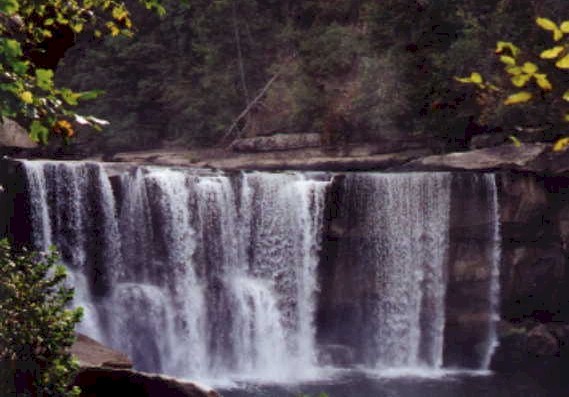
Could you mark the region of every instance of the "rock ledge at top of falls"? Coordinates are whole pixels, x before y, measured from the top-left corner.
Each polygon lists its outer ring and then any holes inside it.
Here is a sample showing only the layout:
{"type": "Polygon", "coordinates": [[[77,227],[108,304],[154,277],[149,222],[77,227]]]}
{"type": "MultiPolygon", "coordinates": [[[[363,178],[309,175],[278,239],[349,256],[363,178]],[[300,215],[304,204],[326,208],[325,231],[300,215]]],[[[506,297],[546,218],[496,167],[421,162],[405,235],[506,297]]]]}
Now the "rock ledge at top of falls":
{"type": "Polygon", "coordinates": [[[505,144],[498,146],[462,152],[434,155],[430,149],[414,149],[390,153],[378,153],[370,146],[362,145],[348,148],[342,153],[326,153],[322,148],[315,148],[258,153],[235,153],[211,150],[195,151],[173,150],[161,150],[138,152],[119,153],[105,160],[148,165],[185,166],[226,170],[250,170],[271,171],[286,170],[343,172],[344,171],[391,171],[395,172],[414,171],[489,171],[508,170],[540,173],[559,174],[569,172],[569,152],[552,152],[550,144],[538,143],[525,143],[518,147],[512,144],[505,144]]]}
{"type": "Polygon", "coordinates": [[[541,143],[524,143],[517,147],[511,143],[467,151],[442,154],[435,154],[432,147],[416,145],[398,146],[388,142],[382,143],[352,144],[339,148],[311,147],[283,150],[251,152],[236,152],[228,148],[187,149],[179,147],[173,147],[150,150],[125,152],[88,157],[74,156],[47,156],[31,151],[26,155],[23,151],[18,157],[40,159],[102,161],[109,163],[110,168],[119,172],[136,165],[183,167],[231,171],[249,170],[268,171],[282,171],[286,170],[343,172],[360,171],[380,171],[399,172],[422,171],[476,171],[485,172],[502,170],[556,175],[569,173],[569,151],[553,152],[551,144],[541,143]]]}
{"type": "Polygon", "coordinates": [[[422,157],[397,168],[398,171],[484,171],[507,170],[559,173],[569,171],[569,159],[565,153],[555,153],[551,151],[551,145],[540,143],[525,143],[518,147],[512,144],[506,144],[499,146],[468,151],[422,157]]]}
{"type": "Polygon", "coordinates": [[[253,170],[268,171],[289,170],[312,171],[360,171],[383,170],[402,165],[410,161],[433,153],[428,149],[414,149],[400,152],[376,154],[372,148],[364,146],[358,146],[347,149],[344,153],[328,153],[320,148],[311,148],[258,153],[236,153],[219,150],[186,151],[182,150],[161,150],[119,153],[105,160],[112,162],[125,162],[146,165],[187,166],[201,168],[211,168],[231,171],[238,170],[253,170]]]}

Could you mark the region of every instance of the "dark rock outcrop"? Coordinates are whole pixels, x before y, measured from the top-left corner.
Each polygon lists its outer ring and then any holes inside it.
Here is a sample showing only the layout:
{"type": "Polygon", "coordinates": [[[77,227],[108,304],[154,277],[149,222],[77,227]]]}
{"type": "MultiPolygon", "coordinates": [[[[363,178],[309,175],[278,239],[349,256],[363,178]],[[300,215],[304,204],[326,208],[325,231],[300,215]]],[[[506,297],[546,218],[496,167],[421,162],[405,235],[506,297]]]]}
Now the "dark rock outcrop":
{"type": "Polygon", "coordinates": [[[502,320],[500,328],[500,342],[492,361],[492,369],[502,372],[508,372],[525,371],[529,369],[542,369],[555,371],[563,368],[568,362],[567,349],[569,326],[561,324],[537,324],[517,325],[502,320]]]}
{"type": "Polygon", "coordinates": [[[159,375],[140,372],[132,369],[132,361],[124,354],[109,348],[94,340],[82,334],[78,334],[76,341],[70,350],[80,363],[80,369],[73,383],[81,388],[83,397],[99,397],[115,395],[134,397],[219,397],[218,393],[211,389],[191,382],[182,381],[174,378],[159,375]]]}
{"type": "Polygon", "coordinates": [[[545,357],[558,355],[559,351],[559,344],[557,339],[548,329],[544,324],[540,324],[532,329],[527,335],[527,352],[538,357],[545,357]]]}
{"type": "Polygon", "coordinates": [[[124,369],[116,369],[100,367],[95,367],[91,368],[83,368],[76,377],[75,384],[81,388],[83,397],[123,396],[136,397],[219,397],[219,394],[213,390],[202,387],[190,382],[185,382],[172,378],[124,369]]]}

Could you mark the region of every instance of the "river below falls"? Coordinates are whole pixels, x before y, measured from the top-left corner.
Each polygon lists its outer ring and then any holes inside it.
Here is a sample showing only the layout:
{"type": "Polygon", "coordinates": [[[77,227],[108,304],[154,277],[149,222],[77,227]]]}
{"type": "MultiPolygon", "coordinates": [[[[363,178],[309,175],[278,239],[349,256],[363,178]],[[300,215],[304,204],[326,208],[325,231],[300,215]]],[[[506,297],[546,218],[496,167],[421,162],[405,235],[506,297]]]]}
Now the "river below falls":
{"type": "Polygon", "coordinates": [[[318,397],[322,393],[326,393],[328,397],[480,397],[554,397],[569,396],[569,379],[559,374],[553,374],[537,376],[521,372],[510,374],[471,375],[464,374],[443,376],[439,378],[425,377],[393,377],[379,378],[359,373],[346,374],[332,380],[292,385],[266,385],[244,384],[228,389],[217,389],[223,397],[318,397]]]}

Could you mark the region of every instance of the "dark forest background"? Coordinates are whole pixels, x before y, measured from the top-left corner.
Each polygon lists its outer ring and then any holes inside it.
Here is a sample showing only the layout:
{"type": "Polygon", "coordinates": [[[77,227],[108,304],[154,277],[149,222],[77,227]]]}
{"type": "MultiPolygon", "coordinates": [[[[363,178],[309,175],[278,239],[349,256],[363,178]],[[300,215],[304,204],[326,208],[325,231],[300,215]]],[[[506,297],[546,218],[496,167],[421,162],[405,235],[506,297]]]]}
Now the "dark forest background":
{"type": "Polygon", "coordinates": [[[472,70],[494,76],[501,67],[493,51],[497,40],[511,41],[526,49],[539,52],[551,45],[550,34],[534,24],[535,16],[569,19],[568,0],[284,0],[193,0],[184,5],[175,0],[166,0],[167,15],[162,18],[143,9],[134,1],[129,5],[138,30],[134,38],[84,39],[68,51],[56,72],[60,83],[79,90],[99,88],[107,92],[103,97],[83,105],[81,110],[109,120],[112,124],[102,132],[80,134],[76,142],[98,151],[141,149],[159,146],[201,147],[219,144],[237,117],[272,80],[262,100],[258,101],[227,138],[277,133],[318,132],[342,143],[379,141],[387,139],[426,139],[444,151],[466,148],[470,137],[479,133],[538,127],[540,132],[553,136],[562,131],[558,122],[547,118],[547,111],[537,103],[521,107],[503,107],[499,101],[476,94],[472,86],[459,84],[452,77],[469,75],[472,70]]]}

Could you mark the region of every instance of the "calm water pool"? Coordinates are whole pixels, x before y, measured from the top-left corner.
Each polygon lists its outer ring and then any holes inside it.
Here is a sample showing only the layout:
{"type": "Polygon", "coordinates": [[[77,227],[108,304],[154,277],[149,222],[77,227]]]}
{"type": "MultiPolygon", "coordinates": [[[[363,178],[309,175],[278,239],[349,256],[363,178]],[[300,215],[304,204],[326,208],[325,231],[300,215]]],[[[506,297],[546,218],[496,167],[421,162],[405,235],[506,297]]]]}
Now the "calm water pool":
{"type": "Polygon", "coordinates": [[[526,373],[478,375],[472,374],[450,374],[438,378],[420,377],[405,377],[381,378],[359,373],[349,373],[341,375],[332,380],[292,385],[264,385],[242,384],[237,387],[229,389],[218,389],[224,397],[297,397],[303,395],[316,397],[324,391],[330,397],[484,397],[541,397],[545,396],[558,397],[569,396],[569,373],[564,377],[560,374],[534,375],[526,373]]]}

